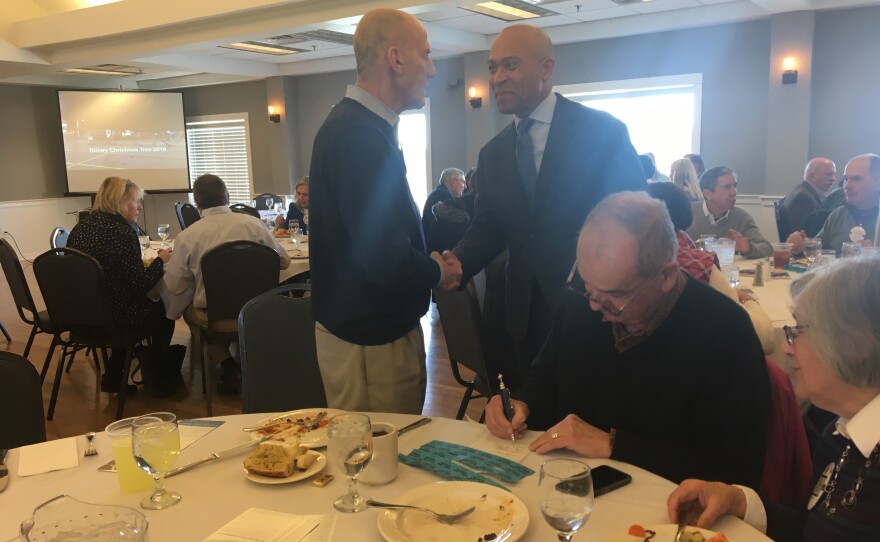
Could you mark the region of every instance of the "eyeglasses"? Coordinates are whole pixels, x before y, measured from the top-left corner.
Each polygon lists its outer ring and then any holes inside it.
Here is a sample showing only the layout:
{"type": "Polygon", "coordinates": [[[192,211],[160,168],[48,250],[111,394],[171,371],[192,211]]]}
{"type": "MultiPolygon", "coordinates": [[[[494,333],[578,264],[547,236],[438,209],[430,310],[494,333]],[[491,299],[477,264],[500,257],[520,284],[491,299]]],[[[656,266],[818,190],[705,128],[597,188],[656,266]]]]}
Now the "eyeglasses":
{"type": "MultiPolygon", "coordinates": [[[[565,283],[565,288],[570,291],[585,298],[589,302],[593,302],[599,305],[606,311],[613,316],[620,316],[626,308],[631,302],[659,272],[651,275],[637,288],[630,293],[626,295],[626,299],[623,304],[618,307],[609,300],[600,299],[595,295],[586,290],[586,285],[581,278],[580,289],[574,283],[574,278],[577,273],[577,262],[575,262],[565,283]]],[[[609,296],[614,294],[605,294],[609,296]]]]}
{"type": "Polygon", "coordinates": [[[793,345],[795,340],[798,338],[799,334],[809,327],[808,326],[802,325],[791,326],[785,325],[783,329],[786,340],[789,345],[793,345]]]}

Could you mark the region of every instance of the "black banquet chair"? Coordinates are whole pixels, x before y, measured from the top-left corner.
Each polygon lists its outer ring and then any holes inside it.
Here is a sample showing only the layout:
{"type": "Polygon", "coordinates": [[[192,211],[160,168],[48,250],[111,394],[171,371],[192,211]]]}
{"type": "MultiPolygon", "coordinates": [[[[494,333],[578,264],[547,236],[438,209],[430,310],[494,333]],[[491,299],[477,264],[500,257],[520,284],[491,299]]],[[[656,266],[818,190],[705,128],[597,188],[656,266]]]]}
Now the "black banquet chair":
{"type": "Polygon", "coordinates": [[[280,270],[280,258],[275,250],[254,242],[241,240],[226,243],[209,250],[202,258],[200,263],[206,295],[208,325],[207,329],[198,329],[202,355],[203,388],[208,416],[212,416],[212,386],[210,375],[213,368],[209,366],[205,343],[229,343],[238,341],[238,316],[243,306],[253,298],[278,286],[280,270]]]}
{"type": "Polygon", "coordinates": [[[247,214],[254,217],[259,219],[260,215],[258,211],[253,207],[240,203],[230,205],[230,211],[237,213],[247,214]]]}
{"type": "Polygon", "coordinates": [[[484,346],[481,310],[475,285],[472,279],[464,289],[451,292],[435,289],[434,296],[445,337],[453,375],[457,382],[466,388],[455,419],[463,419],[469,403],[472,399],[489,398],[497,391],[497,380],[491,379],[496,375],[491,375],[484,346]],[[475,374],[469,381],[462,377],[459,366],[460,364],[475,374]]]}
{"type": "Polygon", "coordinates": [[[66,356],[71,356],[80,348],[100,349],[104,356],[103,361],[106,367],[106,347],[125,348],[125,353],[120,390],[117,397],[116,419],[121,419],[123,412],[134,347],[149,337],[149,332],[146,328],[128,329],[117,327],[112,315],[109,291],[103,269],[98,261],[91,256],[70,248],[50,249],[35,259],[32,266],[49,312],[52,316],[53,338],[47,358],[48,363],[57,346],[62,346],[62,354],[58,364],[47,414],[48,421],[53,419],[66,356]]]}
{"type": "Polygon", "coordinates": [[[311,297],[293,297],[289,294],[309,291],[311,286],[304,284],[291,284],[278,287],[256,297],[245,304],[240,313],[238,322],[242,377],[242,413],[249,413],[286,411],[312,407],[327,407],[327,401],[317,359],[315,336],[315,322],[311,313],[311,297]]]}
{"type": "Polygon", "coordinates": [[[36,369],[26,358],[13,353],[0,351],[0,449],[10,449],[46,441],[41,382],[36,369]]]}
{"type": "Polygon", "coordinates": [[[177,202],[175,205],[175,211],[182,231],[202,218],[197,208],[188,202],[177,202]]]}
{"type": "MultiPolygon", "coordinates": [[[[37,333],[45,333],[52,334],[53,330],[49,316],[47,311],[38,311],[35,304],[21,264],[12,247],[6,239],[0,239],[0,261],[15,304],[20,317],[26,324],[31,325],[31,332],[22,355],[27,358],[37,333]]],[[[41,375],[44,379],[48,364],[48,356],[41,375]]]]}
{"type": "Polygon", "coordinates": [[[281,203],[283,206],[285,203],[285,199],[277,195],[269,193],[262,193],[254,198],[255,209],[259,211],[260,210],[271,210],[267,203],[268,199],[272,199],[274,204],[281,203]]]}
{"type": "Polygon", "coordinates": [[[785,242],[793,230],[786,217],[782,206],[784,199],[773,202],[778,236],[780,242],[785,242]]]}
{"type": "Polygon", "coordinates": [[[54,229],[50,237],[50,248],[54,248],[65,247],[67,243],[70,232],[66,228],[59,226],[54,229]]]}

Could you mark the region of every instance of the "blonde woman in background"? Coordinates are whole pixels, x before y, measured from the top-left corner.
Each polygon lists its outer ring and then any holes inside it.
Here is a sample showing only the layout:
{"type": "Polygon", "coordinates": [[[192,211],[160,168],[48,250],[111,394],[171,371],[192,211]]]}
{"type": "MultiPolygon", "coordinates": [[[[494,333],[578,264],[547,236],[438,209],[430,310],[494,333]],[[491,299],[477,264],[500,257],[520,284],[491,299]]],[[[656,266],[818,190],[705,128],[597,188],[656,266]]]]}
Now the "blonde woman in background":
{"type": "Polygon", "coordinates": [[[695,167],[691,161],[685,158],[681,158],[673,162],[671,166],[670,178],[675,185],[685,191],[691,202],[697,202],[703,199],[695,167]]]}

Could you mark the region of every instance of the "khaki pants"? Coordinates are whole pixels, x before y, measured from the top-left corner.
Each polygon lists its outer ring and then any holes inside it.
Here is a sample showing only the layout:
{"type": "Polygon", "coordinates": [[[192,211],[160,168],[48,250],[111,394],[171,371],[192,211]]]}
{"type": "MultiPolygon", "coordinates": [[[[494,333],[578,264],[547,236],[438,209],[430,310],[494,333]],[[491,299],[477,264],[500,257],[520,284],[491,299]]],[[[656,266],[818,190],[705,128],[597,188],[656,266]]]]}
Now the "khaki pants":
{"type": "Polygon", "coordinates": [[[421,414],[426,394],[426,357],[422,330],[419,325],[402,337],[390,343],[376,346],[365,346],[349,343],[335,336],[320,323],[316,323],[315,331],[318,361],[329,407],[352,411],[421,414]]]}
{"type": "MultiPolygon", "coordinates": [[[[237,342],[227,344],[219,343],[207,343],[206,345],[208,360],[211,366],[216,366],[226,359],[232,357],[237,360],[238,356],[237,342]],[[235,348],[229,348],[234,344],[235,348]]],[[[193,307],[191,304],[184,311],[183,318],[188,325],[204,330],[208,328],[208,321],[207,310],[193,307]]],[[[237,322],[230,320],[228,326],[230,331],[237,330],[237,322]]],[[[220,323],[225,324],[225,320],[220,323]]]]}

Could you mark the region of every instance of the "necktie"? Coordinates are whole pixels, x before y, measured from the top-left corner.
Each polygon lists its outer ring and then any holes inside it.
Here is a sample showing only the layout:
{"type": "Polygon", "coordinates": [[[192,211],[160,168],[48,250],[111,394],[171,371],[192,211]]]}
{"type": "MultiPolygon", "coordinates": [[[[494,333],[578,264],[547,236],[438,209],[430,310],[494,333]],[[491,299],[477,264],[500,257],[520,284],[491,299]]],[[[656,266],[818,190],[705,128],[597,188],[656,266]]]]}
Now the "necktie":
{"type": "Polygon", "coordinates": [[[535,120],[527,118],[522,120],[518,123],[516,137],[515,149],[517,170],[519,174],[526,199],[530,205],[534,202],[537,173],[534,157],[534,153],[532,140],[529,134],[529,130],[535,120]]]}

